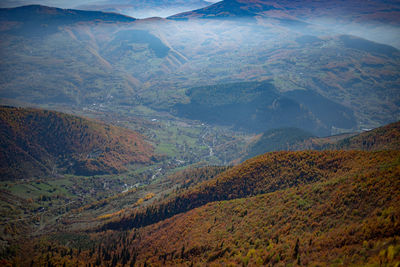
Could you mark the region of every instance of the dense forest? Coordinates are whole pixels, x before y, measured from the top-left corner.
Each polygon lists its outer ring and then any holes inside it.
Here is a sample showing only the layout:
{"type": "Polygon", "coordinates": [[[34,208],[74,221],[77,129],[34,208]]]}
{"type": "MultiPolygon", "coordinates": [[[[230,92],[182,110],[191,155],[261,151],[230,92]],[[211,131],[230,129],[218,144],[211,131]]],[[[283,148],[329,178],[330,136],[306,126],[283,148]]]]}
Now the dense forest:
{"type": "MultiPolygon", "coordinates": [[[[9,247],[2,255],[3,265],[60,266],[163,266],[242,265],[247,266],[284,265],[316,265],[325,264],[354,265],[379,264],[393,267],[400,261],[399,210],[400,183],[399,121],[368,132],[324,143],[325,151],[285,151],[271,152],[251,158],[234,167],[195,166],[170,174],[159,183],[168,193],[161,195],[144,191],[141,198],[120,210],[90,219],[90,224],[78,226],[73,220],[65,218],[55,233],[51,231],[29,240],[21,240],[19,247],[9,247]],[[30,257],[21,257],[17,251],[30,251],[30,257]]],[[[3,130],[16,147],[21,147],[52,156],[68,153],[74,158],[91,150],[91,145],[104,146],[105,152],[113,151],[109,147],[125,144],[125,150],[138,146],[131,142],[144,142],[137,133],[89,120],[49,111],[3,107],[2,113],[13,119],[3,120],[3,130]],[[28,127],[41,134],[12,139],[12,131],[26,132],[28,127]],[[57,138],[61,129],[66,126],[67,139],[57,138]],[[52,147],[45,141],[56,141],[61,145],[52,147]],[[134,140],[122,139],[130,134],[134,140]],[[69,142],[81,142],[81,146],[77,146],[69,142]],[[45,124],[50,126],[41,131],[45,124]]],[[[71,214],[89,213],[106,206],[113,206],[141,190],[134,188],[124,193],[91,203],[71,211],[71,214]]],[[[304,138],[296,139],[303,132],[290,136],[296,129],[271,131],[269,135],[287,133],[280,137],[304,143],[306,139],[317,143],[317,138],[304,133],[304,138]]],[[[9,225],[6,233],[15,231],[9,225]]],[[[122,154],[120,164],[126,163],[122,154]]]]}
{"type": "Polygon", "coordinates": [[[346,129],[350,129],[355,126],[356,121],[352,110],[317,93],[306,90],[295,90],[283,93],[276,88],[271,81],[266,81],[262,82],[248,82],[221,84],[191,88],[186,93],[190,99],[190,103],[184,104],[175,104],[176,113],[180,116],[212,123],[224,125],[231,125],[239,129],[254,132],[270,130],[276,128],[294,126],[298,128],[307,129],[318,135],[327,135],[331,133],[331,127],[334,126],[346,129]]]}
{"type": "Polygon", "coordinates": [[[6,107],[0,107],[1,139],[0,175],[2,179],[9,178],[20,179],[24,177],[40,176],[61,173],[73,173],[83,175],[110,173],[117,173],[125,170],[128,163],[151,163],[153,154],[153,148],[141,135],[135,132],[98,122],[57,112],[35,109],[30,109],[6,107]]]}
{"type": "Polygon", "coordinates": [[[256,266],[269,265],[317,265],[325,263],[348,265],[383,264],[391,267],[400,260],[399,225],[400,212],[398,208],[399,196],[400,155],[398,151],[366,152],[292,152],[270,153],[250,160],[221,174],[214,179],[200,184],[169,201],[146,209],[145,213],[133,215],[128,226],[122,219],[117,230],[100,229],[79,235],[86,241],[70,248],[63,246],[52,238],[43,240],[32,248],[39,253],[30,260],[33,264],[68,265],[89,263],[96,266],[116,266],[183,265],[227,264],[256,266]],[[186,212],[164,220],[171,213],[186,212]],[[158,217],[160,222],[148,221],[158,217]]]}

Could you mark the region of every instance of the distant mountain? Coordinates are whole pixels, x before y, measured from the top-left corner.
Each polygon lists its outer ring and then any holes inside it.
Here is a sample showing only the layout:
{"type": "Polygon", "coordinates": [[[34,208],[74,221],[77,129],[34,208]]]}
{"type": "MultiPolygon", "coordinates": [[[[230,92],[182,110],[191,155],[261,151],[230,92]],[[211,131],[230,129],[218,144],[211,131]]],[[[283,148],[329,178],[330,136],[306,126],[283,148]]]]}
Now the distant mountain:
{"type": "Polygon", "coordinates": [[[175,19],[204,18],[209,18],[213,19],[218,18],[237,18],[254,17],[261,14],[266,11],[273,10],[282,10],[278,3],[273,3],[269,1],[246,1],[228,0],[224,0],[226,1],[221,1],[207,7],[175,15],[168,17],[171,19],[175,19]]]}
{"type": "Polygon", "coordinates": [[[125,129],[112,126],[86,119],[53,111],[7,107],[2,106],[0,110],[0,141],[1,147],[0,156],[0,179],[22,179],[26,178],[69,173],[80,175],[85,175],[118,173],[126,170],[126,164],[139,163],[145,164],[152,162],[153,148],[138,133],[125,129]]]}
{"type": "Polygon", "coordinates": [[[94,11],[87,11],[68,9],[63,9],[38,5],[29,5],[15,8],[6,8],[0,9],[0,23],[6,23],[10,25],[14,25],[14,27],[10,27],[11,33],[19,33],[20,31],[25,34],[36,34],[53,33],[57,31],[59,26],[67,26],[79,23],[128,23],[133,22],[137,19],[119,14],[94,11]]]}
{"type": "MultiPolygon", "coordinates": [[[[128,108],[133,105],[145,105],[155,109],[169,112],[181,104],[178,115],[217,124],[230,125],[259,133],[278,127],[305,127],[314,134],[327,135],[377,127],[399,119],[399,81],[400,51],[394,47],[350,35],[345,35],[313,25],[294,26],[289,21],[256,19],[252,22],[232,20],[177,21],[162,19],[135,20],[114,14],[95,12],[99,16],[106,14],[110,19],[94,19],[91,13],[80,12],[34,6],[30,7],[0,10],[3,15],[0,21],[0,54],[3,59],[0,63],[0,97],[38,104],[56,103],[87,107],[94,104],[112,107],[116,105],[128,108]],[[224,111],[225,115],[219,117],[208,108],[208,103],[201,103],[198,110],[203,110],[203,114],[191,114],[197,109],[189,92],[190,88],[246,82],[265,81],[269,81],[275,89],[268,97],[253,99],[258,103],[240,103],[240,107],[247,110],[235,118],[227,106],[214,105],[211,109],[224,111]],[[114,15],[119,22],[111,22],[114,15]]],[[[254,89],[242,87],[242,92],[254,89]]]]}
{"type": "Polygon", "coordinates": [[[399,13],[400,14],[398,1],[390,1],[376,0],[370,1],[366,4],[364,0],[338,0],[334,1],[324,0],[320,1],[314,0],[299,1],[283,0],[274,1],[268,0],[225,0],[207,7],[171,16],[170,19],[211,18],[251,18],[258,17],[271,18],[280,20],[284,23],[294,23],[304,21],[310,21],[314,19],[330,19],[365,22],[388,23],[395,25],[400,25],[399,13]]]}
{"type": "Polygon", "coordinates": [[[139,18],[144,18],[157,16],[158,17],[164,17],[183,12],[205,7],[211,4],[210,2],[202,0],[148,0],[144,1],[138,0],[81,0],[1,0],[0,7],[13,7],[36,4],[51,6],[62,8],[74,9],[109,12],[116,12],[122,14],[139,18]]]}
{"type": "Polygon", "coordinates": [[[105,1],[92,1],[86,4],[83,3],[77,6],[77,8],[82,8],[88,10],[98,10],[112,12],[117,12],[123,14],[140,18],[155,17],[166,17],[178,13],[185,11],[189,11],[195,9],[206,7],[212,3],[202,0],[150,0],[146,1],[132,0],[125,0],[119,1],[107,0],[105,1]]]}
{"type": "Polygon", "coordinates": [[[5,98],[25,95],[25,102],[48,102],[84,104],[103,103],[117,100],[126,105],[131,104],[137,100],[138,96],[135,91],[156,72],[165,72],[169,66],[179,65],[186,60],[156,35],[150,32],[146,27],[134,26],[137,21],[133,18],[117,14],[111,13],[61,9],[34,5],[16,8],[0,9],[0,35],[4,41],[0,46],[0,54],[5,60],[1,62],[0,72],[11,72],[4,77],[3,83],[18,85],[19,89],[2,90],[1,96],[5,98]]]}

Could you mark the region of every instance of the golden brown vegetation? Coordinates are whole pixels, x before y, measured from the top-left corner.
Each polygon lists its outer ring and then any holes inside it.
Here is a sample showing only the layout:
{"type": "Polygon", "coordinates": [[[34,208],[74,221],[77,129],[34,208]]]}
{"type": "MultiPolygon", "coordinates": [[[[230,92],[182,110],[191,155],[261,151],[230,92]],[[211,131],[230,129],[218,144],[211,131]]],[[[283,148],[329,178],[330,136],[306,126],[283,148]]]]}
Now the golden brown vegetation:
{"type": "Polygon", "coordinates": [[[336,147],[337,149],[356,150],[364,150],[368,151],[381,150],[400,150],[400,121],[366,132],[365,132],[353,137],[347,138],[337,143],[336,147]]]}
{"type": "Polygon", "coordinates": [[[199,184],[179,194],[173,198],[135,213],[132,215],[106,224],[102,229],[129,229],[133,227],[140,227],[154,223],[213,201],[219,201],[251,196],[271,192],[304,184],[313,183],[323,180],[335,173],[346,172],[348,168],[346,166],[352,163],[359,152],[330,151],[326,152],[307,151],[305,152],[278,152],[270,153],[251,159],[240,165],[232,168],[213,179],[199,184]]]}
{"type": "Polygon", "coordinates": [[[274,265],[294,265],[307,266],[335,264],[344,266],[373,264],[389,266],[393,266],[400,261],[400,207],[400,152],[382,152],[375,153],[349,154],[355,157],[353,162],[344,163],[345,170],[330,174],[327,178],[311,184],[304,184],[271,193],[228,201],[214,202],[151,226],[143,228],[138,231],[131,247],[136,249],[141,263],[161,265],[189,265],[193,262],[203,265],[210,263],[221,265],[249,265],[253,266],[274,265]]]}
{"type": "MultiPolygon", "coordinates": [[[[167,198],[150,203],[132,213],[127,210],[121,210],[101,218],[104,222],[103,227],[84,231],[58,233],[56,237],[65,236],[67,242],[62,243],[59,238],[49,236],[25,245],[20,250],[31,251],[32,257],[8,259],[3,264],[62,266],[90,265],[94,266],[294,266],[400,266],[400,152],[397,148],[397,124],[393,124],[381,133],[365,133],[358,137],[351,138],[347,145],[358,144],[366,145],[365,150],[380,149],[383,151],[328,151],[274,152],[253,158],[237,166],[227,169],[208,167],[183,171],[168,178],[182,186],[167,198]],[[374,140],[369,144],[359,140],[374,140]]],[[[147,195],[142,200],[151,199],[154,195],[147,195]]]]}
{"type": "Polygon", "coordinates": [[[52,111],[6,107],[0,107],[1,139],[0,173],[2,177],[15,178],[21,178],[42,175],[54,174],[58,172],[65,172],[86,175],[108,173],[117,173],[126,169],[125,165],[131,163],[149,163],[153,154],[153,148],[139,134],[129,130],[112,126],[86,119],[52,111]]]}
{"type": "MultiPolygon", "coordinates": [[[[270,153],[250,160],[221,174],[215,179],[205,182],[187,190],[168,202],[167,208],[187,203],[181,199],[206,204],[157,223],[137,229],[94,232],[91,237],[95,244],[89,249],[69,249],[51,242],[35,249],[38,253],[33,259],[34,263],[42,265],[49,262],[54,265],[71,264],[92,264],[100,266],[176,266],[205,266],[235,265],[253,266],[278,265],[307,266],[326,265],[349,266],[353,265],[394,266],[400,261],[400,208],[400,151],[364,152],[314,152],[288,152],[270,153]]],[[[145,211],[158,217],[163,204],[145,211]]]]}

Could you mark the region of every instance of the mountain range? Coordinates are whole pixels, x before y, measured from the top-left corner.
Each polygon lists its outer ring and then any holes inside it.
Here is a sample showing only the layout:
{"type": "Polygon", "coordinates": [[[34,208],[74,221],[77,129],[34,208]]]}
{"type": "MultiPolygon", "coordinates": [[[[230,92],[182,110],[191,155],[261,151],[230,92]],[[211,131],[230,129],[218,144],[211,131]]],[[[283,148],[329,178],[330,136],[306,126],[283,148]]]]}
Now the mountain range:
{"type": "Polygon", "coordinates": [[[90,10],[98,10],[110,12],[115,12],[120,13],[139,18],[158,17],[167,17],[171,15],[208,6],[210,2],[202,0],[191,0],[187,1],[181,0],[166,0],[158,1],[160,0],[140,1],[135,0],[115,1],[100,1],[87,4],[80,4],[75,8],[90,10]]]}
{"type": "Polygon", "coordinates": [[[210,5],[210,2],[201,0],[188,0],[184,1],[180,0],[152,0],[148,1],[128,0],[121,0],[117,1],[113,0],[102,1],[96,0],[89,0],[79,1],[75,0],[71,1],[59,0],[40,0],[36,1],[28,0],[5,0],[0,3],[0,7],[13,7],[36,4],[51,6],[56,6],[62,8],[109,12],[113,12],[139,18],[154,17],[164,17],[185,11],[187,11],[203,7],[210,5]]]}
{"type": "MultiPolygon", "coordinates": [[[[199,20],[151,19],[139,20],[111,13],[67,10],[37,6],[1,9],[1,54],[4,59],[1,64],[0,96],[5,99],[13,99],[26,102],[76,105],[80,107],[95,103],[104,105],[131,106],[144,105],[152,109],[170,112],[177,105],[185,105],[190,101],[189,88],[208,86],[223,86],[230,83],[270,81],[279,93],[287,96],[301,92],[318,95],[333,103],[342,105],[351,123],[344,123],[340,116],[334,118],[335,122],[317,126],[306,129],[314,134],[327,135],[342,131],[351,131],[375,127],[398,120],[399,116],[398,74],[400,53],[395,47],[348,35],[339,34],[329,26],[291,23],[262,16],[253,21],[233,20],[199,20]]],[[[307,118],[307,124],[315,125],[315,120],[321,121],[321,115],[313,112],[319,108],[307,106],[312,114],[297,114],[307,118]]],[[[276,127],[299,127],[289,122],[282,125],[253,127],[241,127],[247,130],[261,132],[276,127]]],[[[229,13],[225,6],[234,7],[238,3],[250,6],[251,2],[224,1],[211,6],[220,6],[229,13]]],[[[257,115],[262,121],[267,117],[270,103],[265,102],[257,115]]],[[[229,122],[229,118],[222,117],[212,123],[229,122]]],[[[264,6],[262,1],[252,5],[263,10],[264,6]]],[[[278,114],[277,120],[283,123],[285,119],[278,114]]],[[[288,8],[295,15],[296,10],[288,8]]],[[[391,19],[390,25],[397,22],[391,19]]]]}
{"type": "Polygon", "coordinates": [[[225,0],[206,7],[172,16],[170,18],[174,19],[195,18],[220,18],[235,17],[265,17],[278,19],[291,23],[311,21],[314,19],[323,17],[339,21],[343,20],[373,23],[387,23],[399,25],[400,21],[398,16],[399,12],[399,3],[396,1],[382,1],[376,0],[365,3],[365,1],[359,0],[346,1],[342,0],[338,1],[321,1],[313,0],[299,1],[281,0],[277,1],[263,0],[225,0]]]}

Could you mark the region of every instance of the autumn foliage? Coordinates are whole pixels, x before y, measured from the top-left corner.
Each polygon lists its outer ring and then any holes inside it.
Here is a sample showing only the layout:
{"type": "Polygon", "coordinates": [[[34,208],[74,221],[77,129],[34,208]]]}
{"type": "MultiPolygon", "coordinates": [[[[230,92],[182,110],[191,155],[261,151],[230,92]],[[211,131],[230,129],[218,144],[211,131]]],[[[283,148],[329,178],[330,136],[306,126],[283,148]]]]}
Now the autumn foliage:
{"type": "Polygon", "coordinates": [[[380,150],[400,150],[400,121],[366,132],[362,133],[353,137],[347,138],[339,142],[335,146],[336,149],[357,150],[373,151],[380,150]]]}
{"type": "MultiPolygon", "coordinates": [[[[389,145],[385,151],[322,151],[272,152],[248,160],[240,165],[227,169],[208,167],[180,172],[168,179],[184,185],[169,196],[133,211],[125,210],[100,219],[103,225],[82,231],[61,233],[87,240],[75,246],[61,244],[57,239],[35,240],[34,245],[26,244],[27,249],[33,251],[30,258],[15,257],[14,262],[23,265],[72,266],[81,265],[100,266],[400,266],[400,150],[389,145]]],[[[390,142],[397,143],[397,138],[392,138],[390,142]]],[[[148,195],[149,200],[154,195],[148,195]]]]}
{"type": "Polygon", "coordinates": [[[307,152],[276,152],[270,153],[251,159],[240,165],[232,168],[213,179],[200,184],[170,199],[156,205],[148,207],[144,210],[135,213],[130,216],[106,224],[102,229],[129,229],[133,227],[139,227],[151,224],[214,201],[219,201],[247,197],[276,191],[300,185],[318,182],[325,179],[334,173],[346,171],[348,164],[353,164],[353,159],[359,156],[359,152],[345,152],[341,151],[327,152],[305,151],[307,152]]]}
{"type": "MultiPolygon", "coordinates": [[[[245,265],[256,266],[275,265],[282,266],[290,264],[301,266],[309,266],[337,264],[345,266],[354,265],[381,264],[385,266],[395,266],[400,260],[400,209],[398,204],[400,200],[400,152],[357,153],[351,152],[342,154],[343,160],[337,172],[332,171],[318,181],[302,183],[269,193],[226,201],[211,202],[201,207],[150,226],[135,231],[135,239],[130,247],[140,255],[138,260],[141,264],[170,265],[189,265],[193,263],[203,265],[212,263],[216,265],[245,265]]],[[[281,173],[288,180],[293,180],[285,173],[281,173]]]]}
{"type": "Polygon", "coordinates": [[[60,172],[72,173],[84,175],[108,173],[116,173],[125,170],[125,165],[131,163],[147,163],[151,162],[153,148],[137,133],[129,130],[74,116],[52,111],[33,109],[0,107],[0,133],[1,137],[0,164],[0,177],[19,178],[53,174],[60,172]]]}
{"type": "Polygon", "coordinates": [[[216,178],[197,185],[162,203],[157,204],[141,213],[134,214],[129,218],[149,218],[146,213],[159,218],[159,222],[143,227],[139,225],[110,230],[93,231],[90,235],[93,242],[92,249],[72,250],[71,255],[67,254],[69,249],[51,242],[52,249],[44,248],[33,257],[34,264],[42,265],[50,262],[55,265],[91,264],[97,266],[238,266],[315,266],[336,265],[347,266],[374,265],[395,266],[400,260],[400,207],[400,151],[362,152],[351,151],[321,152],[306,151],[270,153],[250,160],[221,174],[216,178]],[[163,212],[175,209],[177,214],[162,221],[163,212]]]}

